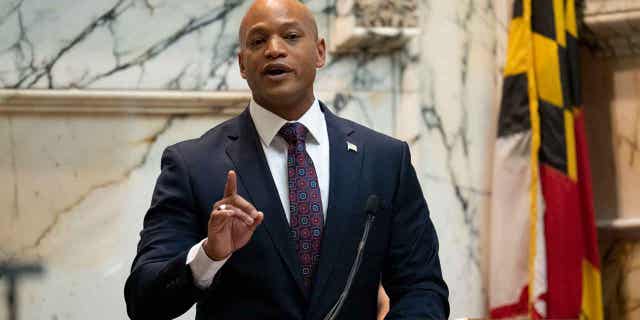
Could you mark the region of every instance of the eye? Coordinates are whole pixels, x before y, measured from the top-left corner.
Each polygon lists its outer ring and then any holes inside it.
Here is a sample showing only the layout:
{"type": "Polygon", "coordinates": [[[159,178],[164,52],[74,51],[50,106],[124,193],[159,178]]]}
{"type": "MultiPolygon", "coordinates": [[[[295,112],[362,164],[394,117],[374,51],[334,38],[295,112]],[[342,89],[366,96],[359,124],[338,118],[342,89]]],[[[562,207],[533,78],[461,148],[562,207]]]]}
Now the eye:
{"type": "Polygon", "coordinates": [[[250,40],[249,44],[251,47],[255,47],[260,45],[265,42],[264,38],[260,37],[259,38],[255,38],[251,40],[250,40]]]}
{"type": "Polygon", "coordinates": [[[288,40],[295,40],[299,38],[301,36],[297,33],[293,32],[289,33],[287,33],[284,38],[288,40]]]}

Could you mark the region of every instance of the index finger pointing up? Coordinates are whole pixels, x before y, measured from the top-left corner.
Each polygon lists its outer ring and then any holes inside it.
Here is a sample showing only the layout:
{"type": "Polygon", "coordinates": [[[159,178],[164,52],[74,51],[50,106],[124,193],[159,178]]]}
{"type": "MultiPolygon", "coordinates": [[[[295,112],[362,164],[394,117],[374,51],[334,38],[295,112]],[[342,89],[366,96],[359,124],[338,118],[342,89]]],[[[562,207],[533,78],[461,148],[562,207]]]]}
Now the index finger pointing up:
{"type": "Polygon", "coordinates": [[[237,186],[236,175],[235,171],[231,170],[229,170],[227,175],[227,179],[226,181],[224,193],[224,197],[234,196],[237,192],[237,186]]]}

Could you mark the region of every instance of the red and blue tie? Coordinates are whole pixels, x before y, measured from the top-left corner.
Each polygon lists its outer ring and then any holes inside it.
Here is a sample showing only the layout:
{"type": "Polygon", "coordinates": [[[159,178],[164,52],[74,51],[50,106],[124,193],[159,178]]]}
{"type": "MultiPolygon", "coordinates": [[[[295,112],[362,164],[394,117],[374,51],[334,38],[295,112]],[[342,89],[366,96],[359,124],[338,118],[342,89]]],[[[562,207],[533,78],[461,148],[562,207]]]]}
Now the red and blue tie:
{"type": "Polygon", "coordinates": [[[287,123],[277,132],[288,143],[287,164],[290,211],[290,238],[295,244],[300,263],[305,289],[309,292],[312,282],[314,271],[319,261],[320,249],[323,226],[323,214],[320,189],[316,172],[312,159],[305,150],[305,139],[308,131],[305,126],[299,123],[287,123]]]}

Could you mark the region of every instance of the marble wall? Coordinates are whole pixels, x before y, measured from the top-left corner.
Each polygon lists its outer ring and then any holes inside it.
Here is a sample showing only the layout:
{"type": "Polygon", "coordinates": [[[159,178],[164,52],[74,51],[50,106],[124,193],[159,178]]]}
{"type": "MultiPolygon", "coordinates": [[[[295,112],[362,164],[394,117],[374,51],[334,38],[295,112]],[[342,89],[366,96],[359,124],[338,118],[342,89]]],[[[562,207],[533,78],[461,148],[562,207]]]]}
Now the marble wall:
{"type": "Polygon", "coordinates": [[[585,49],[583,57],[585,116],[587,120],[590,148],[595,151],[591,153],[594,181],[599,182],[594,184],[596,210],[600,218],[605,219],[635,218],[640,220],[640,200],[637,196],[637,191],[640,187],[640,57],[612,58],[598,58],[585,49]]]}
{"type": "Polygon", "coordinates": [[[583,92],[587,130],[593,174],[596,214],[600,224],[600,243],[605,317],[609,319],[640,320],[640,290],[637,285],[640,280],[640,203],[638,196],[640,185],[640,62],[637,31],[640,24],[639,5],[638,1],[615,0],[610,1],[589,0],[585,9],[585,22],[593,32],[592,50],[583,52],[583,92]]]}
{"type": "Polygon", "coordinates": [[[452,288],[450,298],[454,307],[452,317],[484,315],[487,288],[483,277],[486,249],[484,245],[486,232],[481,232],[485,227],[490,196],[490,166],[495,135],[496,96],[500,75],[500,53],[506,33],[502,1],[431,1],[423,4],[422,33],[415,79],[418,84],[416,92],[420,107],[414,116],[407,114],[406,121],[410,123],[409,117],[418,119],[414,130],[415,134],[407,137],[412,143],[418,171],[431,208],[433,218],[440,231],[440,255],[445,264],[444,273],[452,288]]]}
{"type": "MultiPolygon", "coordinates": [[[[41,277],[25,279],[20,286],[19,304],[23,319],[85,319],[90,312],[95,319],[126,319],[122,290],[134,253],[142,218],[148,205],[164,147],[179,140],[197,136],[228,117],[216,115],[169,115],[65,113],[8,113],[0,111],[0,180],[0,260],[43,261],[46,271],[41,277]]],[[[330,56],[317,81],[316,93],[341,115],[410,142],[413,158],[441,241],[440,252],[445,277],[451,289],[452,318],[485,315],[484,247],[482,230],[489,199],[489,170],[494,136],[496,99],[506,27],[505,1],[489,0],[443,1],[423,0],[418,1],[421,33],[402,49],[387,53],[363,52],[330,56]]],[[[62,1],[7,0],[0,3],[0,87],[7,89],[153,90],[244,91],[248,88],[239,75],[236,60],[238,23],[250,0],[196,0],[190,1],[138,0],[62,1]]],[[[328,37],[336,6],[335,0],[314,0],[306,2],[315,13],[321,34],[328,37]]],[[[0,315],[7,310],[0,302],[0,315]]],[[[182,319],[194,317],[191,312],[182,319]]]]}
{"type": "MultiPolygon", "coordinates": [[[[126,319],[123,296],[124,281],[128,273],[142,223],[142,216],[148,207],[154,182],[159,172],[160,157],[165,146],[190,137],[195,137],[225,119],[220,117],[200,116],[175,117],[155,116],[103,116],[53,115],[44,117],[35,115],[11,115],[2,118],[2,150],[0,170],[3,177],[0,232],[2,244],[2,260],[15,258],[28,262],[38,261],[44,264],[45,272],[42,276],[24,279],[20,286],[19,305],[22,319],[87,319],[88,314],[97,319],[126,319]]],[[[0,310],[6,312],[3,300],[0,310]]]]}
{"type": "Polygon", "coordinates": [[[640,271],[640,201],[637,196],[640,185],[640,76],[640,57],[634,56],[604,58],[600,54],[584,50],[582,56],[584,111],[592,167],[594,198],[597,219],[602,226],[599,232],[605,314],[608,319],[620,319],[631,320],[640,319],[640,291],[637,287],[640,271]]]}
{"type": "Polygon", "coordinates": [[[600,246],[601,259],[603,266],[602,270],[604,315],[606,319],[635,320],[640,319],[640,290],[638,290],[637,285],[640,281],[640,239],[606,239],[602,238],[600,246]]]}

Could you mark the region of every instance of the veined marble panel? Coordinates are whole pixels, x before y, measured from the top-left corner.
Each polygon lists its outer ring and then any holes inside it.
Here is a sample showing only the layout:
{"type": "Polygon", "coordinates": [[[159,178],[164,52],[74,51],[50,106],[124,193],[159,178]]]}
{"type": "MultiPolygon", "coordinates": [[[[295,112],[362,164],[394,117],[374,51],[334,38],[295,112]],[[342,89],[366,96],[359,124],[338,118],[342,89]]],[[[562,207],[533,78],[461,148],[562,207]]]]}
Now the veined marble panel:
{"type": "Polygon", "coordinates": [[[3,193],[10,200],[2,203],[2,212],[10,213],[0,215],[0,226],[1,260],[18,256],[28,258],[27,252],[36,247],[47,237],[54,225],[73,208],[95,190],[111,185],[128,176],[132,170],[144,162],[148,147],[154,141],[157,134],[163,131],[167,123],[166,119],[153,117],[142,119],[122,117],[78,117],[29,115],[25,116],[5,116],[1,118],[3,131],[3,145],[8,147],[0,153],[2,166],[1,171],[8,176],[10,183],[3,184],[3,193]]]}
{"type": "Polygon", "coordinates": [[[498,9],[494,7],[494,1],[422,1],[422,40],[420,46],[420,128],[413,149],[419,160],[417,167],[425,194],[430,204],[432,218],[439,230],[440,250],[444,274],[451,291],[452,318],[482,316],[486,314],[486,289],[483,279],[483,226],[482,222],[488,213],[490,186],[490,163],[495,135],[497,73],[499,69],[496,58],[498,43],[496,32],[498,9]]]}
{"type": "MultiPolygon", "coordinates": [[[[188,2],[117,0],[44,2],[33,0],[10,0],[0,7],[0,88],[78,88],[103,89],[241,90],[248,90],[245,81],[241,78],[237,64],[238,41],[237,32],[241,18],[251,1],[246,0],[224,1],[193,0],[188,2]]],[[[347,87],[362,90],[382,90],[390,88],[389,71],[392,65],[387,57],[353,56],[329,57],[327,66],[320,74],[321,90],[335,90],[347,87]]],[[[315,0],[307,3],[316,16],[321,34],[327,38],[328,16],[335,12],[335,2],[326,0],[315,0]]]]}
{"type": "Polygon", "coordinates": [[[137,88],[210,89],[245,88],[235,67],[237,45],[236,32],[240,17],[249,1],[190,1],[186,2],[117,0],[85,1],[65,1],[47,2],[31,0],[11,0],[0,12],[0,62],[0,82],[4,88],[137,88]]]}
{"type": "Polygon", "coordinates": [[[391,91],[397,84],[396,78],[400,71],[396,69],[398,65],[393,58],[393,56],[368,53],[365,52],[352,55],[336,56],[329,56],[327,63],[319,72],[315,87],[319,91],[343,91],[347,90],[370,91],[391,91]]]}
{"type": "MultiPolygon", "coordinates": [[[[14,123],[0,128],[9,128],[10,136],[2,136],[2,148],[12,144],[6,140],[21,141],[1,154],[16,158],[2,161],[1,174],[13,178],[14,183],[2,184],[0,195],[10,194],[8,201],[2,201],[2,211],[12,213],[2,216],[1,230],[2,260],[10,257],[25,261],[42,261],[46,271],[41,277],[25,279],[20,286],[19,309],[22,319],[85,319],[89,313],[96,319],[126,319],[123,295],[124,282],[129,273],[144,215],[148,207],[155,181],[159,173],[161,153],[167,145],[200,135],[226,118],[217,116],[163,117],[159,116],[103,118],[52,116],[48,117],[12,116],[1,120],[14,123]]],[[[6,312],[6,304],[0,304],[0,310],[6,312]]]]}

